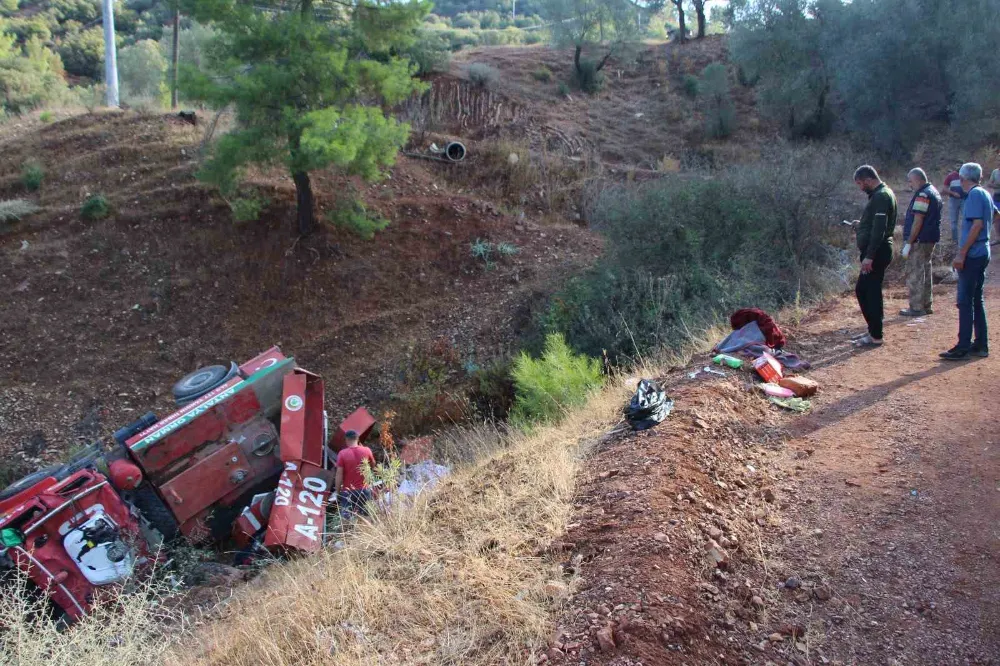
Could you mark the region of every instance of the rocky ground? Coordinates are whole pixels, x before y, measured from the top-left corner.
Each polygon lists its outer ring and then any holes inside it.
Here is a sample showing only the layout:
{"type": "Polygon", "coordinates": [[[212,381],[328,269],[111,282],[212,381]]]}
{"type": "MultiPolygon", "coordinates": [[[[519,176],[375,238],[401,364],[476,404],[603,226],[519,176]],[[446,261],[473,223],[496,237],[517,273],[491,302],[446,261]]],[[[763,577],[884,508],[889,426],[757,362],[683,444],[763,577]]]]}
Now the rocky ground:
{"type": "MultiPolygon", "coordinates": [[[[894,316],[905,304],[901,289],[889,289],[887,346],[870,352],[855,351],[848,342],[861,320],[850,297],[834,300],[791,329],[790,347],[814,362],[809,374],[823,386],[808,415],[781,414],[752,392],[747,375],[688,379],[686,368],[664,379],[678,405],[670,419],[654,430],[607,443],[589,460],[564,548],[564,562],[578,577],[543,662],[627,666],[666,664],[842,664],[901,665],[1000,664],[1000,449],[991,398],[1000,388],[996,357],[950,365],[939,362],[936,354],[955,343],[954,286],[938,286],[936,314],[918,322],[894,316]]],[[[999,326],[1000,288],[991,286],[988,295],[995,330],[999,326]]]]}

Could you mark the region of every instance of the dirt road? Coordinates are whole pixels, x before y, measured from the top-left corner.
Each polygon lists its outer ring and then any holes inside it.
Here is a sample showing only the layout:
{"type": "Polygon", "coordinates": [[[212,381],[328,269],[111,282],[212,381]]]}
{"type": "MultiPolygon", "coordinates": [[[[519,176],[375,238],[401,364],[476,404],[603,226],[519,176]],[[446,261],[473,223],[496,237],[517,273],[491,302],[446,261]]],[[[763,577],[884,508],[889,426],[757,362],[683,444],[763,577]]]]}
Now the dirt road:
{"type": "MultiPolygon", "coordinates": [[[[938,287],[936,313],[921,322],[894,317],[889,324],[885,348],[829,362],[811,374],[826,387],[820,408],[793,423],[783,466],[793,471],[795,493],[786,518],[805,527],[785,544],[780,555],[806,572],[824,572],[843,606],[811,607],[812,621],[825,627],[818,646],[826,656],[857,664],[1000,664],[1000,429],[995,402],[1000,393],[1000,352],[991,358],[955,364],[939,362],[936,354],[954,344],[957,328],[953,287],[938,287]]],[[[835,343],[842,316],[851,317],[850,304],[840,303],[838,309],[820,316],[800,333],[835,343]]],[[[1000,348],[1000,289],[995,278],[988,294],[994,349],[1000,348]]],[[[898,299],[889,312],[906,306],[898,299]]],[[[807,608],[794,615],[805,621],[807,608]]]]}
{"type": "Polygon", "coordinates": [[[901,288],[888,289],[886,346],[866,353],[852,349],[848,339],[862,328],[856,304],[848,297],[833,301],[791,329],[791,346],[815,364],[809,375],[823,386],[810,414],[798,416],[777,413],[751,391],[746,377],[688,380],[686,370],[667,379],[678,406],[670,420],[653,430],[605,446],[592,458],[567,539],[580,565],[579,591],[568,604],[547,659],[557,663],[630,665],[681,664],[796,664],[917,665],[1000,664],[1000,440],[996,404],[1000,389],[1000,285],[995,278],[987,289],[995,356],[956,364],[939,362],[937,353],[953,346],[957,330],[953,285],[936,287],[936,314],[915,322],[894,315],[905,305],[901,288]],[[727,559],[717,565],[705,556],[715,544],[727,559]]]}

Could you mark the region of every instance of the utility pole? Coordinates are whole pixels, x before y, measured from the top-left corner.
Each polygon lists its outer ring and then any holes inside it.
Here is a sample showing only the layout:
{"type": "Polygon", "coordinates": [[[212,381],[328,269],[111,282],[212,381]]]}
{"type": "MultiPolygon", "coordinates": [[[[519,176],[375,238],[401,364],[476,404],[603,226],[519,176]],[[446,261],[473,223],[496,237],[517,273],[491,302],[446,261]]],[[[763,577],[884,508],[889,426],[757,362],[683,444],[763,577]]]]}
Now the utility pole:
{"type": "Polygon", "coordinates": [[[111,108],[119,108],[118,73],[117,69],[115,35],[113,8],[113,0],[103,0],[102,5],[103,21],[105,44],[105,72],[106,94],[106,105],[111,108]]]}

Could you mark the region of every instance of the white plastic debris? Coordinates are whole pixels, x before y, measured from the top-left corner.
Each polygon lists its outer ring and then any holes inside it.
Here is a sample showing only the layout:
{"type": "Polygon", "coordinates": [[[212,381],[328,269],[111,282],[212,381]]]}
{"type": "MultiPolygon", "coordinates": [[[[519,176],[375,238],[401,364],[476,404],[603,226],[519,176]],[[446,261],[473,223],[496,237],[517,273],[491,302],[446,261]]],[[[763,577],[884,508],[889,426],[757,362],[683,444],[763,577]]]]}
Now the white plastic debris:
{"type": "Polygon", "coordinates": [[[402,495],[412,497],[424,491],[429,490],[436,486],[439,481],[450,474],[451,468],[447,466],[437,464],[430,460],[407,466],[405,477],[399,486],[398,492],[402,495]]]}

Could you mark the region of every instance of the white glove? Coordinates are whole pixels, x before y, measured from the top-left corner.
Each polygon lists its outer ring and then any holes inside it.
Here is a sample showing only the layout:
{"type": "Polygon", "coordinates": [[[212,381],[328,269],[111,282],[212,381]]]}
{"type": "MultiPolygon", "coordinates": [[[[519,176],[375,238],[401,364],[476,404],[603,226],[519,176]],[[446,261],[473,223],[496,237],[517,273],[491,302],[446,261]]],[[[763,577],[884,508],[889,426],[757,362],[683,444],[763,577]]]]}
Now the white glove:
{"type": "Polygon", "coordinates": [[[910,243],[906,243],[903,247],[901,253],[902,258],[907,258],[911,250],[911,245],[910,243]]]}

